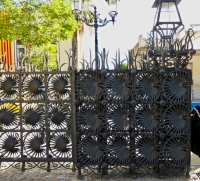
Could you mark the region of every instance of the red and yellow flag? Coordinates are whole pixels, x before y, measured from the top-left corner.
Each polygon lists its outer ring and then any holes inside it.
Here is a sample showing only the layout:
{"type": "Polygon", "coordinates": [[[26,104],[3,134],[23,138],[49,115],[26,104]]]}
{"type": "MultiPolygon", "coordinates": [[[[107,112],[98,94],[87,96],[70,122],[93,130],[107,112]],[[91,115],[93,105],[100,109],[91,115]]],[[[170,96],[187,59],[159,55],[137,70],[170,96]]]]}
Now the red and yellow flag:
{"type": "MultiPolygon", "coordinates": [[[[1,40],[0,38],[0,60],[6,64],[6,67],[5,69],[5,65],[3,68],[5,70],[7,68],[7,69],[11,69],[11,65],[14,63],[13,60],[13,45],[12,41],[5,40],[1,40]]],[[[6,23],[10,22],[10,19],[6,11],[7,10],[0,10],[0,17],[2,22],[6,23]]],[[[5,24],[0,25],[2,26],[5,24]]]]}
{"type": "Polygon", "coordinates": [[[4,40],[0,40],[0,60],[5,63],[8,69],[12,70],[14,68],[11,66],[14,62],[13,61],[13,45],[12,41],[4,40]]]}

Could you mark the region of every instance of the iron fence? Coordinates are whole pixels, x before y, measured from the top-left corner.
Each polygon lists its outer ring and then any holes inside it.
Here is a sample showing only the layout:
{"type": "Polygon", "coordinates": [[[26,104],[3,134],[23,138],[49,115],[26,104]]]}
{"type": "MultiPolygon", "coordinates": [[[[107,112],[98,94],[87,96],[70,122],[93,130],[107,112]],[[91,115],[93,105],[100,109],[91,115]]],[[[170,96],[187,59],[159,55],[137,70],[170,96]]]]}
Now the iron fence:
{"type": "MultiPolygon", "coordinates": [[[[175,174],[183,174],[189,177],[190,153],[190,111],[192,74],[186,67],[194,52],[193,48],[183,52],[179,49],[173,51],[164,49],[154,51],[150,46],[147,56],[142,56],[139,63],[134,57],[127,58],[127,66],[125,70],[121,68],[123,61],[116,59],[113,63],[115,68],[110,70],[108,64],[108,54],[104,51],[99,56],[100,70],[93,69],[93,61],[83,61],[83,70],[77,71],[74,58],[70,56],[68,71],[32,71],[28,72],[22,71],[10,71],[0,72],[0,161],[2,170],[12,166],[23,171],[37,167],[50,171],[61,167],[78,171],[78,177],[92,172],[106,176],[117,173],[131,176],[134,178],[143,173],[155,174],[162,178],[175,174]]],[[[186,43],[190,43],[190,37],[186,43]]]]}
{"type": "MultiPolygon", "coordinates": [[[[76,103],[77,146],[77,167],[79,171],[79,176],[81,176],[81,169],[85,169],[86,173],[93,172],[101,170],[104,175],[108,175],[109,172],[123,172],[128,173],[134,177],[143,169],[149,169],[149,172],[159,173],[162,178],[168,175],[179,173],[185,174],[186,170],[186,166],[190,166],[190,117],[191,71],[187,70],[183,70],[167,69],[164,74],[157,71],[139,71],[135,74],[128,70],[124,71],[109,71],[105,72],[95,71],[80,71],[76,76],[76,103]],[[98,170],[95,166],[99,166],[98,170]]],[[[189,168],[187,168],[187,174],[189,174],[189,168]]]]}

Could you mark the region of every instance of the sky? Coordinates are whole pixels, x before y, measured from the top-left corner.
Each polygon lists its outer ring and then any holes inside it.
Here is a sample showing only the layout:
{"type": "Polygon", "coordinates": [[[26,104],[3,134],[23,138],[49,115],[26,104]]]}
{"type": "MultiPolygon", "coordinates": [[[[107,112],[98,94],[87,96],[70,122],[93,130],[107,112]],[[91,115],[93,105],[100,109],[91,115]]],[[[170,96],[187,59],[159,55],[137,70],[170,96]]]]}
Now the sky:
{"type": "MultiPolygon", "coordinates": [[[[117,10],[118,14],[116,18],[116,21],[114,25],[110,22],[106,26],[98,28],[98,39],[99,51],[101,52],[103,48],[110,51],[109,56],[114,59],[117,50],[120,49],[121,55],[126,53],[136,45],[138,41],[138,38],[141,34],[145,38],[152,29],[156,12],[156,8],[151,8],[155,0],[120,0],[118,3],[117,10]]],[[[181,17],[186,29],[190,28],[190,24],[200,24],[200,0],[183,0],[178,6],[181,17]]],[[[110,9],[106,1],[104,0],[93,0],[92,2],[97,8],[97,12],[100,13],[100,18],[103,19],[106,17],[109,19],[108,13],[110,9]]],[[[87,40],[87,48],[91,48],[92,52],[94,52],[94,35],[92,35],[90,39],[87,40]]]]}

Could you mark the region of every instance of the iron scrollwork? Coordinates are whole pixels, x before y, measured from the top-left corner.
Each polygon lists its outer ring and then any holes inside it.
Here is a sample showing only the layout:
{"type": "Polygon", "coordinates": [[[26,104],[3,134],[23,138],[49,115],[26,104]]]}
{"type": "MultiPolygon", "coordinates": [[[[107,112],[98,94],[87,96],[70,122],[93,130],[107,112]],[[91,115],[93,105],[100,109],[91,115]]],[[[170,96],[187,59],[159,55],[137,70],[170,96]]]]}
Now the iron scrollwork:
{"type": "Polygon", "coordinates": [[[119,52],[113,61],[114,69],[109,68],[108,55],[104,48],[102,53],[98,53],[98,61],[94,69],[93,60],[87,61],[83,59],[82,68],[79,72],[75,64],[75,58],[68,53],[69,62],[68,71],[62,71],[61,67],[54,71],[32,71],[0,72],[0,159],[2,170],[11,167],[19,169],[22,162],[21,170],[30,169],[37,167],[49,171],[60,168],[70,169],[70,165],[73,164],[73,171],[77,171],[79,177],[92,173],[100,174],[107,177],[111,174],[121,174],[135,178],[142,173],[150,173],[162,178],[179,173],[189,176],[190,148],[190,108],[192,75],[187,66],[195,52],[193,48],[191,39],[194,35],[192,30],[189,30],[185,37],[180,40],[170,37],[166,40],[151,32],[148,40],[147,55],[143,55],[138,62],[136,57],[127,56],[126,60],[121,61],[119,52]],[[122,68],[123,63],[127,63],[126,68],[122,68]]]}

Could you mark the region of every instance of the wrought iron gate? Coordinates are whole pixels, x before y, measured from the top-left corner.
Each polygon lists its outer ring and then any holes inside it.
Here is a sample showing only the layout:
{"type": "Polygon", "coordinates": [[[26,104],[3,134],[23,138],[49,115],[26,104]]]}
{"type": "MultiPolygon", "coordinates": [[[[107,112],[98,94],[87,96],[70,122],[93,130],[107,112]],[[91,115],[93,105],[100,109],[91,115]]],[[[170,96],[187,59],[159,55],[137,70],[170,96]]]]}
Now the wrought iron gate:
{"type": "Polygon", "coordinates": [[[164,72],[158,70],[150,71],[133,71],[129,70],[125,71],[109,71],[105,72],[97,71],[80,71],[77,75],[76,94],[77,146],[77,167],[79,171],[78,176],[81,176],[81,169],[85,169],[91,171],[97,171],[101,170],[104,175],[108,175],[108,172],[127,172],[135,178],[138,170],[146,169],[159,173],[161,177],[177,173],[184,174],[186,166],[190,166],[190,123],[191,71],[187,70],[173,69],[168,69],[164,72]]]}
{"type": "MultiPolygon", "coordinates": [[[[176,173],[189,175],[190,155],[190,118],[191,86],[192,78],[191,71],[185,68],[195,52],[192,48],[181,50],[181,42],[176,42],[174,51],[162,49],[158,50],[148,49],[148,55],[143,55],[138,63],[131,57],[127,58],[127,70],[120,69],[123,62],[115,60],[113,71],[108,69],[107,55],[104,50],[100,57],[101,66],[100,70],[93,70],[93,63],[84,61],[82,70],[76,71],[73,57],[69,56],[70,64],[68,71],[38,71],[26,72],[22,71],[8,72],[0,72],[0,155],[1,169],[5,169],[11,166],[23,170],[38,167],[48,171],[62,167],[70,170],[73,163],[78,171],[78,177],[90,172],[100,173],[106,176],[110,173],[121,173],[130,175],[134,178],[140,173],[156,173],[162,178],[176,173]]],[[[187,37],[187,44],[191,44],[191,32],[187,37]]]]}
{"type": "Polygon", "coordinates": [[[48,171],[62,166],[68,168],[71,163],[75,162],[76,158],[76,138],[75,133],[76,126],[75,122],[73,102],[74,102],[71,92],[74,92],[74,87],[71,83],[74,78],[74,73],[70,71],[63,72],[59,71],[51,72],[0,72],[1,80],[0,84],[1,88],[0,121],[1,122],[0,153],[1,168],[4,169],[11,165],[19,168],[19,164],[13,164],[13,162],[22,162],[21,171],[37,166],[48,171]],[[46,162],[47,166],[43,163],[40,162],[46,162]]]}

